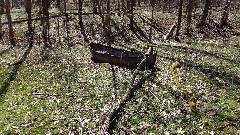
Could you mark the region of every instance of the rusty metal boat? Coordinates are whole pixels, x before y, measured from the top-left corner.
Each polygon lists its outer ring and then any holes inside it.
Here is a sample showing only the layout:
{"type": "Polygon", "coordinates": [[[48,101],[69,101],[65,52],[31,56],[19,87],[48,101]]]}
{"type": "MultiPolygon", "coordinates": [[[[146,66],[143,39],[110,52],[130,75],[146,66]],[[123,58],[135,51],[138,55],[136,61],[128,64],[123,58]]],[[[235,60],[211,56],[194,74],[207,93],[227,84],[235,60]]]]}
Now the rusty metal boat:
{"type": "MultiPolygon", "coordinates": [[[[115,65],[123,66],[131,68],[136,68],[141,61],[144,57],[144,55],[142,52],[138,51],[131,51],[120,49],[115,48],[108,46],[103,45],[98,43],[90,43],[90,49],[92,56],[92,60],[94,60],[94,62],[105,63],[107,63],[115,65]]],[[[146,62],[144,63],[142,68],[146,68],[150,69],[154,68],[154,67],[156,60],[156,52],[154,52],[154,53],[146,55],[146,62]]]]}

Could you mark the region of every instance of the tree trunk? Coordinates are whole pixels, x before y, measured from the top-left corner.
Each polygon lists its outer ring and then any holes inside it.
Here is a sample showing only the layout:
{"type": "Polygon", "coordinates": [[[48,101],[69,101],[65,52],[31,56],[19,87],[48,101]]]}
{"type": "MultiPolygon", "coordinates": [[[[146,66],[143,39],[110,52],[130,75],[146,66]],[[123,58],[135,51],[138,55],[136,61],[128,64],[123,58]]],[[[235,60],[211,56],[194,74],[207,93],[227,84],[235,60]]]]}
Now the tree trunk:
{"type": "Polygon", "coordinates": [[[224,6],[221,20],[220,24],[220,28],[223,28],[225,26],[230,26],[230,24],[228,22],[229,11],[230,11],[231,0],[226,0],[225,6],[224,6]]]}
{"type": "Polygon", "coordinates": [[[193,4],[194,0],[188,0],[187,7],[187,21],[186,30],[186,34],[189,35],[190,34],[191,26],[192,15],[193,9],[193,4]]]}
{"type": "Polygon", "coordinates": [[[10,1],[8,0],[5,1],[6,5],[6,14],[8,22],[9,36],[10,42],[12,46],[15,46],[17,44],[15,42],[13,29],[12,25],[12,21],[10,11],[10,1]]]}
{"type": "MultiPolygon", "coordinates": [[[[98,11],[97,12],[98,8],[97,0],[93,0],[93,12],[95,15],[98,11]]],[[[83,0],[81,0],[81,1],[82,1],[83,0]]]]}
{"type": "Polygon", "coordinates": [[[31,0],[25,0],[25,9],[27,13],[28,19],[27,23],[28,25],[28,39],[29,47],[33,47],[33,31],[32,24],[31,15],[31,11],[32,5],[31,0]]]}
{"type": "Polygon", "coordinates": [[[42,14],[43,12],[42,23],[43,26],[42,35],[44,43],[45,48],[46,47],[49,46],[49,37],[50,39],[49,34],[49,25],[50,27],[49,22],[49,11],[48,11],[50,4],[49,0],[42,0],[42,14]]]}
{"type": "Polygon", "coordinates": [[[122,10],[123,12],[125,9],[125,4],[124,0],[121,0],[122,10]]]}
{"type": "Polygon", "coordinates": [[[202,17],[199,24],[198,23],[197,28],[199,28],[205,25],[206,23],[206,18],[207,20],[209,10],[212,4],[212,0],[206,0],[206,2],[204,8],[202,17]]]}
{"type": "Polygon", "coordinates": [[[102,20],[103,26],[103,34],[105,37],[107,41],[107,44],[110,45],[109,38],[107,35],[108,30],[107,25],[105,20],[105,16],[104,15],[101,7],[100,4],[101,3],[100,0],[97,0],[97,3],[99,14],[102,20]]]}
{"type": "Polygon", "coordinates": [[[152,40],[152,33],[153,25],[154,11],[155,4],[155,0],[150,0],[151,8],[152,6],[151,19],[151,23],[149,37],[149,41],[151,44],[152,40]]]}
{"type": "Polygon", "coordinates": [[[4,0],[0,0],[0,11],[2,15],[4,12],[4,7],[5,3],[4,0]]]}
{"type": "Polygon", "coordinates": [[[0,40],[1,40],[3,36],[2,25],[2,13],[0,11],[0,40]]]}
{"type": "Polygon", "coordinates": [[[179,38],[178,38],[181,27],[182,14],[182,10],[183,0],[179,0],[179,4],[178,17],[177,30],[176,28],[175,40],[178,41],[179,41],[179,38]]]}
{"type": "Polygon", "coordinates": [[[106,23],[106,31],[105,35],[107,42],[108,46],[111,46],[110,43],[111,27],[110,24],[110,11],[111,9],[110,0],[107,0],[107,8],[106,21],[105,19],[106,23]]]}
{"type": "Polygon", "coordinates": [[[2,15],[4,12],[4,0],[0,0],[0,38],[1,40],[3,36],[2,27],[2,15]]]}
{"type": "Polygon", "coordinates": [[[131,0],[130,7],[130,29],[133,29],[134,28],[133,24],[134,18],[134,10],[135,0],[131,0]]]}
{"type": "Polygon", "coordinates": [[[2,31],[2,20],[1,19],[3,18],[1,18],[4,13],[4,7],[5,3],[4,0],[0,0],[0,34],[1,38],[0,36],[1,40],[3,35],[1,34],[3,34],[2,31]]]}
{"type": "Polygon", "coordinates": [[[79,25],[80,27],[83,26],[82,16],[82,12],[83,0],[78,0],[78,11],[79,25]]]}

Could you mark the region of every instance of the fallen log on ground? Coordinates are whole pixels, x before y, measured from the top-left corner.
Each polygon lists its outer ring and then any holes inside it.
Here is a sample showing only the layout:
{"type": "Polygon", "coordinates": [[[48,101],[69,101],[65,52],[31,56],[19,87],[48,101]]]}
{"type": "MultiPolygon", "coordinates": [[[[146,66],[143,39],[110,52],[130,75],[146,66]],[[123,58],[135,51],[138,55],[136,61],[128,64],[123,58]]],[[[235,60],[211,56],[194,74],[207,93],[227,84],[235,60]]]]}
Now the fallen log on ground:
{"type": "Polygon", "coordinates": [[[132,75],[129,87],[126,92],[123,98],[114,108],[110,113],[111,114],[107,117],[100,130],[100,133],[98,134],[104,135],[108,134],[112,134],[112,130],[113,131],[115,126],[116,126],[117,121],[121,115],[122,112],[126,104],[131,100],[132,96],[133,95],[135,90],[134,87],[136,77],[141,69],[141,68],[146,61],[147,55],[152,51],[152,47],[151,49],[150,47],[146,55],[139,64],[136,70],[134,70],[133,75],[132,75]]]}

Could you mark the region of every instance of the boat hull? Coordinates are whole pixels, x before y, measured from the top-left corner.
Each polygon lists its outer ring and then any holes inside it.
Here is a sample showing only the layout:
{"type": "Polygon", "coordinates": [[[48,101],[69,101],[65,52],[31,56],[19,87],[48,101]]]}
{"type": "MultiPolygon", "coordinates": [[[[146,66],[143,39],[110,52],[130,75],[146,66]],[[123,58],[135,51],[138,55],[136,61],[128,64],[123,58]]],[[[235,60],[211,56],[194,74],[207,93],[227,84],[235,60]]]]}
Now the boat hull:
{"type": "MultiPolygon", "coordinates": [[[[92,55],[92,59],[96,62],[103,63],[109,63],[115,65],[123,66],[132,68],[136,68],[141,61],[144,57],[144,56],[145,55],[140,52],[133,52],[120,49],[115,49],[117,48],[110,47],[95,43],[90,43],[90,50],[92,55]]],[[[148,55],[147,56],[146,61],[143,65],[143,68],[154,68],[154,67],[156,60],[156,53],[148,55]]]]}

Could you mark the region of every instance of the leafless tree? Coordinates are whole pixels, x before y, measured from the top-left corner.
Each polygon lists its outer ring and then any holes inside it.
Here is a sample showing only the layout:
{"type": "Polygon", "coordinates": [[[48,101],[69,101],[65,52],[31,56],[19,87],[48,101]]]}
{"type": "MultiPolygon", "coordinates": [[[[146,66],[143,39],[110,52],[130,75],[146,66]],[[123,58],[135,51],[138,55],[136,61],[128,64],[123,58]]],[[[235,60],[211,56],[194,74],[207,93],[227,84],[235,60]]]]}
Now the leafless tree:
{"type": "Polygon", "coordinates": [[[48,0],[42,0],[42,16],[43,14],[42,19],[42,26],[43,24],[42,34],[44,45],[45,47],[49,46],[49,37],[50,39],[49,34],[49,25],[50,27],[49,20],[49,10],[48,12],[50,5],[50,1],[48,0]]]}
{"type": "Polygon", "coordinates": [[[209,10],[212,4],[212,0],[206,0],[203,12],[202,16],[200,20],[200,21],[197,26],[199,28],[205,25],[206,23],[207,18],[208,16],[209,10]]]}
{"type": "Polygon", "coordinates": [[[82,16],[83,0],[78,0],[78,14],[79,22],[79,26],[82,26],[83,25],[82,16]]]}
{"type": "Polygon", "coordinates": [[[28,39],[29,47],[33,47],[33,33],[32,22],[31,18],[32,19],[31,13],[32,5],[31,0],[25,0],[25,9],[27,13],[28,19],[27,18],[28,30],[28,39]]]}
{"type": "Polygon", "coordinates": [[[180,32],[181,26],[182,14],[182,10],[183,0],[179,0],[179,4],[178,15],[178,19],[176,32],[175,36],[175,40],[178,41],[179,41],[179,38],[178,37],[180,32]]]}
{"type": "Polygon", "coordinates": [[[155,0],[150,0],[151,8],[152,6],[151,19],[151,23],[149,35],[149,42],[152,42],[152,31],[153,27],[151,26],[153,26],[154,12],[155,4],[155,0]]]}
{"type": "Polygon", "coordinates": [[[110,40],[111,30],[110,21],[111,17],[110,19],[110,13],[111,7],[110,0],[107,0],[107,11],[105,23],[106,23],[106,31],[107,29],[105,37],[107,38],[107,43],[110,47],[110,40]]]}
{"type": "Polygon", "coordinates": [[[0,0],[0,38],[1,40],[3,36],[2,25],[2,15],[4,12],[4,0],[0,0]]]}
{"type": "Polygon", "coordinates": [[[186,8],[187,12],[187,21],[186,30],[186,34],[189,35],[190,34],[191,26],[192,17],[193,7],[194,0],[188,0],[187,3],[187,10],[186,8]]]}
{"type": "Polygon", "coordinates": [[[10,42],[12,46],[15,46],[16,44],[14,37],[14,34],[13,29],[11,16],[10,11],[10,1],[9,0],[5,0],[6,10],[6,14],[8,22],[9,36],[10,42]]]}
{"type": "Polygon", "coordinates": [[[129,9],[130,7],[130,29],[133,29],[134,25],[133,27],[134,17],[134,8],[136,1],[137,0],[131,0],[130,5],[129,9]]]}
{"type": "Polygon", "coordinates": [[[220,23],[220,28],[223,28],[223,26],[230,26],[230,24],[228,22],[229,11],[230,11],[231,0],[226,0],[225,7],[224,5],[222,16],[220,23]]]}

